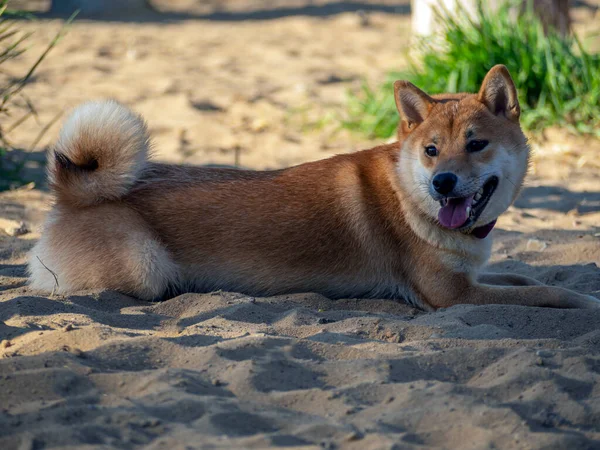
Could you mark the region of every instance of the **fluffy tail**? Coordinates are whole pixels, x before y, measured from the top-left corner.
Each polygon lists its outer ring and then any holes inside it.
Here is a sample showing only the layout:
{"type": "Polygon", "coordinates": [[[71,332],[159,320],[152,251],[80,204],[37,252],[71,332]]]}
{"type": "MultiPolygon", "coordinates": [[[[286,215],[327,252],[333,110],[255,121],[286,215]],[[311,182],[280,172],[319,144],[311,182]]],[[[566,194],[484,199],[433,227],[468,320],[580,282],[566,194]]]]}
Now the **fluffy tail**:
{"type": "Polygon", "coordinates": [[[105,201],[118,199],[127,193],[136,180],[146,164],[149,151],[149,138],[146,125],[142,118],[124,106],[114,101],[85,102],[73,111],[64,124],[57,143],[48,158],[48,176],[50,188],[56,193],[58,203],[79,207],[89,206],[105,201]]]}

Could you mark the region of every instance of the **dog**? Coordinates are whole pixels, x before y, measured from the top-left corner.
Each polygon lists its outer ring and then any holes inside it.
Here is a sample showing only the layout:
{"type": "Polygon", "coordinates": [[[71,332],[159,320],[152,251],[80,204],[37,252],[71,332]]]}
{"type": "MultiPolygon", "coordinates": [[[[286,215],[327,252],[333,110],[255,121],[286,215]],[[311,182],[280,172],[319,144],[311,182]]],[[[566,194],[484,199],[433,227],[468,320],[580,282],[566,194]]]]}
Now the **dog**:
{"type": "Polygon", "coordinates": [[[55,199],[40,239],[30,253],[28,268],[31,288],[65,294],[84,289],[111,289],[146,300],[156,300],[182,292],[236,291],[257,297],[299,292],[316,292],[331,298],[395,298],[429,311],[458,304],[510,304],[567,308],[599,308],[600,299],[549,285],[515,274],[486,274],[481,271],[490,255],[492,240],[489,234],[499,217],[518,196],[528,167],[530,150],[519,124],[520,109],[515,86],[507,69],[500,64],[489,70],[477,94],[428,95],[408,81],[397,81],[393,88],[400,119],[398,142],[280,170],[260,171],[168,165],[149,161],[149,136],[143,119],[115,101],[93,102],[81,105],[68,117],[48,158],[48,180],[55,199]]]}

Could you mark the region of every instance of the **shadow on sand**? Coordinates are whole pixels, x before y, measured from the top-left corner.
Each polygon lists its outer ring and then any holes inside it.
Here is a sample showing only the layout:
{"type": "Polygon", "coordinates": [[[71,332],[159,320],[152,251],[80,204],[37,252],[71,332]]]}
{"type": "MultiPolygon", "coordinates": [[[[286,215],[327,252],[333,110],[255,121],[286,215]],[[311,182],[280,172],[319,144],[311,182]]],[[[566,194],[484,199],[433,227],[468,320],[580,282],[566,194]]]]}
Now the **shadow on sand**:
{"type": "MultiPolygon", "coordinates": [[[[372,12],[401,15],[407,15],[411,13],[410,2],[403,0],[393,4],[388,4],[372,2],[336,1],[320,4],[309,4],[286,7],[266,7],[262,5],[255,9],[240,11],[214,10],[208,13],[178,12],[160,12],[147,8],[142,8],[117,14],[109,11],[98,14],[79,14],[78,18],[101,21],[146,23],[151,22],[175,22],[188,20],[225,21],[235,22],[239,21],[272,20],[295,16],[316,17],[327,18],[344,13],[359,12],[367,13],[372,12]]],[[[68,7],[63,11],[50,11],[37,14],[37,18],[67,18],[76,8],[68,7]]]]}

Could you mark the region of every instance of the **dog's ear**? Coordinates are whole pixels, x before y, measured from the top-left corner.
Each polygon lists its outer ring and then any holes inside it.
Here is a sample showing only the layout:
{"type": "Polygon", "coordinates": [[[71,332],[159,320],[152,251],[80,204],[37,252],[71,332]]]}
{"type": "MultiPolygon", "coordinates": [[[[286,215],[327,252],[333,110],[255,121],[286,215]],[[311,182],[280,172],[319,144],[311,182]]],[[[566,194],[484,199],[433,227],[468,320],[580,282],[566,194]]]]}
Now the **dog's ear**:
{"type": "Polygon", "coordinates": [[[520,109],[516,87],[507,68],[503,65],[496,65],[488,72],[483,81],[478,96],[479,101],[486,105],[490,112],[496,115],[503,115],[513,121],[518,122],[520,115],[520,109]]]}
{"type": "Polygon", "coordinates": [[[435,100],[417,87],[408,81],[399,80],[394,83],[394,94],[396,106],[402,120],[401,127],[404,134],[410,133],[417,126],[424,121],[427,117],[435,100]]]}

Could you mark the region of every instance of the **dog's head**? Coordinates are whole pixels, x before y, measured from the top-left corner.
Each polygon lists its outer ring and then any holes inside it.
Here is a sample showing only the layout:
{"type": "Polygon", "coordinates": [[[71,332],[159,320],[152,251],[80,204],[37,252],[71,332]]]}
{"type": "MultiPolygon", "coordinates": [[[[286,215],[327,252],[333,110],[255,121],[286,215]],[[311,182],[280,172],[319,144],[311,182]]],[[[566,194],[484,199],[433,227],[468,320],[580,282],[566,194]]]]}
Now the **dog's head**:
{"type": "Polygon", "coordinates": [[[487,73],[478,94],[445,94],[431,97],[408,81],[396,81],[394,85],[396,104],[402,119],[398,131],[401,148],[399,162],[400,180],[411,201],[419,207],[422,212],[439,222],[442,227],[454,229],[480,237],[485,237],[491,230],[498,216],[506,210],[518,195],[528,167],[529,147],[519,124],[520,109],[515,86],[505,66],[497,65],[487,73]]]}

